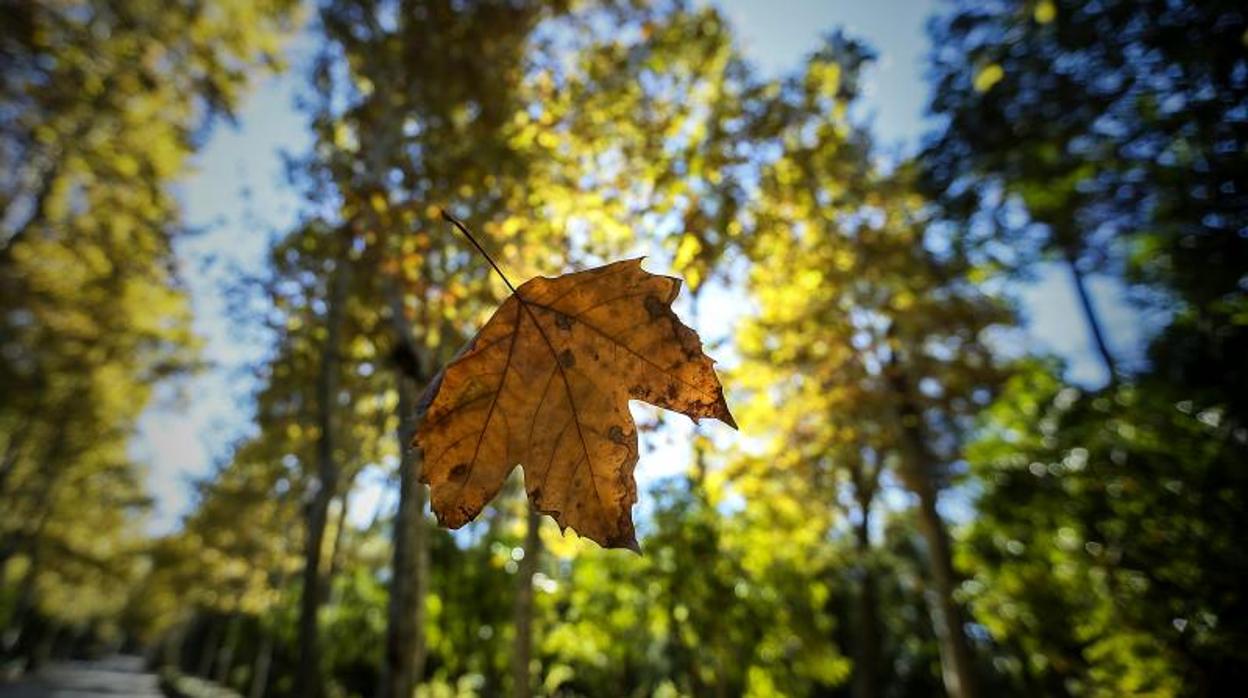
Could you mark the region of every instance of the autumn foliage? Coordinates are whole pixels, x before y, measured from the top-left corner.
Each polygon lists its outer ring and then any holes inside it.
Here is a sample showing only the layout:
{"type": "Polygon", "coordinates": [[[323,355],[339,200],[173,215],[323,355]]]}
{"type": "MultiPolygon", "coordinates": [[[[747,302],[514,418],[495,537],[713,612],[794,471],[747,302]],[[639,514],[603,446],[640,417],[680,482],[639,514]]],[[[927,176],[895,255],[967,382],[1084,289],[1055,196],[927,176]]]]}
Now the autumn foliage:
{"type": "MultiPolygon", "coordinates": [[[[61,0],[0,3],[0,695],[24,694],[48,664],[135,652],[176,684],[190,675],[255,698],[514,696],[1215,696],[1244,684],[1248,665],[1248,469],[1248,168],[1248,16],[1239,0],[954,0],[932,10],[922,70],[930,115],[895,145],[886,81],[905,71],[885,33],[887,71],[870,45],[833,26],[781,66],[753,25],[729,21],[746,3],[673,0],[61,0]],[[268,152],[276,130],[300,134],[283,156],[268,152]],[[246,163],[221,180],[220,154],[246,163]]],[[[806,3],[833,16],[862,11],[901,35],[907,14],[890,3],[806,3]]],[[[776,2],[762,10],[795,27],[807,18],[776,2]]]]}

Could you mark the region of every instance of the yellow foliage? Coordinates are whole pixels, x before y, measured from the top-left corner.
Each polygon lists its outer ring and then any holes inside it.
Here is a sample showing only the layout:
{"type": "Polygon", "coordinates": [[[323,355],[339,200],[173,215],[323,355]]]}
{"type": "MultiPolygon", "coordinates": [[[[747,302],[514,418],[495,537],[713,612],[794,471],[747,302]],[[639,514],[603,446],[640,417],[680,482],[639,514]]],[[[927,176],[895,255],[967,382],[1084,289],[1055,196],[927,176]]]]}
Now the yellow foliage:
{"type": "Polygon", "coordinates": [[[1004,78],[1005,74],[1002,66],[996,63],[991,63],[981,68],[976,74],[973,80],[973,86],[976,91],[982,93],[987,92],[1001,80],[1004,78]]]}
{"type": "Polygon", "coordinates": [[[1036,5],[1033,14],[1035,21],[1040,24],[1048,24],[1056,19],[1057,13],[1057,8],[1053,0],[1040,0],[1036,5]]]}

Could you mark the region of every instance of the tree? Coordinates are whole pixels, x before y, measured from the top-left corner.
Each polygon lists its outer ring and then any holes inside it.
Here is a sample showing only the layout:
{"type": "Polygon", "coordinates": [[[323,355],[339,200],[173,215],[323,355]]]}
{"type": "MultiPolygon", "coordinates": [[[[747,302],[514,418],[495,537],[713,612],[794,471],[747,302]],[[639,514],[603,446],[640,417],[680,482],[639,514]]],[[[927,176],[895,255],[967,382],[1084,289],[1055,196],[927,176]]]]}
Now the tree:
{"type": "Polygon", "coordinates": [[[1238,621],[1245,600],[1238,581],[1248,563],[1231,540],[1242,521],[1246,484],[1234,463],[1245,444],[1243,430],[1221,407],[1202,407],[1179,388],[1155,382],[1090,395],[1060,383],[1052,366],[1037,364],[1020,373],[986,420],[988,428],[969,456],[984,490],[975,503],[980,514],[968,534],[965,554],[982,575],[970,602],[992,634],[1022,647],[1014,679],[1035,693],[1139,692],[1144,690],[1201,695],[1242,677],[1244,625],[1238,621]]]}
{"type": "Polygon", "coordinates": [[[265,285],[270,297],[264,316],[277,331],[277,347],[262,371],[266,381],[257,396],[258,443],[279,450],[270,456],[292,470],[286,477],[303,497],[305,530],[300,601],[301,668],[307,670],[299,689],[321,685],[320,662],[307,663],[319,655],[317,615],[332,582],[334,552],[326,546],[332,502],[337,498],[345,508],[346,491],[338,483],[350,483],[362,469],[396,452],[392,442],[381,436],[394,430],[392,415],[395,395],[374,390],[374,366],[380,352],[360,329],[370,311],[353,296],[362,282],[354,273],[341,271],[345,264],[336,227],[315,219],[306,222],[277,244],[271,254],[273,269],[265,285]]]}
{"type": "MultiPolygon", "coordinates": [[[[339,255],[361,280],[352,297],[383,310],[364,316],[373,343],[391,348],[398,390],[409,392],[429,379],[432,367],[446,362],[477,323],[479,313],[494,305],[497,284],[454,231],[437,220],[437,204],[448,205],[472,222],[506,267],[522,277],[559,268],[570,249],[578,248],[581,258],[621,247],[633,238],[623,221],[655,199],[673,200],[684,183],[657,165],[668,144],[654,140],[652,126],[677,132],[705,120],[681,90],[732,64],[729,38],[713,13],[659,8],[589,4],[570,14],[564,3],[484,3],[465,9],[446,4],[405,6],[393,14],[380,2],[327,3],[321,16],[325,31],[346,61],[340,73],[328,56],[316,70],[325,105],[314,120],[320,143],[308,167],[310,189],[336,191],[343,205],[332,215],[353,238],[352,253],[339,255]],[[631,49],[603,29],[603,20],[635,28],[652,27],[631,49]],[[654,90],[638,91],[637,74],[663,75],[654,90]],[[613,72],[614,60],[629,51],[630,64],[623,73],[613,72]],[[706,41],[681,43],[697,27],[706,41]]],[[[424,492],[415,484],[419,463],[401,450],[399,527],[396,537],[394,589],[386,691],[406,695],[419,661],[420,574],[410,561],[418,561],[424,492]]],[[[399,399],[401,433],[411,433],[410,401],[399,399]]],[[[712,84],[708,99],[724,108],[734,101],[712,84]]],[[[694,138],[688,154],[668,161],[707,159],[694,138]]],[[[721,149],[731,141],[726,133],[714,143],[721,149]]],[[[712,120],[717,124],[730,122],[727,113],[712,120]]]]}
{"type": "MultiPolygon", "coordinates": [[[[1235,193],[1244,176],[1242,118],[1237,116],[1248,102],[1248,80],[1242,71],[1242,37],[1247,21],[1236,3],[1101,2],[1000,0],[988,3],[962,3],[933,24],[933,111],[947,122],[933,137],[924,157],[933,183],[956,217],[967,218],[978,208],[988,186],[1004,194],[999,203],[1022,202],[1022,216],[1005,211],[978,219],[1009,267],[1026,266],[1036,253],[1059,256],[1070,267],[1100,353],[1112,375],[1119,373],[1082,280],[1088,272],[1128,269],[1136,279],[1172,287],[1184,309],[1208,323],[1227,324],[1242,290],[1238,284],[1248,245],[1240,234],[1246,215],[1244,198],[1235,193]],[[1214,269],[1201,269],[1207,260],[1217,260],[1214,269]]],[[[1243,341],[1238,333],[1215,341],[1229,350],[1243,341]]]]}
{"type": "MultiPolygon", "coordinates": [[[[810,474],[798,479],[831,507],[847,487],[865,527],[881,467],[885,467],[917,498],[917,523],[926,547],[932,620],[940,645],[946,690],[952,695],[974,695],[977,673],[954,590],[959,582],[944,521],[937,510],[937,499],[960,459],[963,437],[976,411],[988,401],[1001,376],[983,334],[987,329],[1010,321],[1004,305],[968,283],[969,265],[930,223],[929,209],[914,191],[912,165],[903,164],[887,175],[871,165],[869,141],[844,116],[856,92],[858,68],[871,56],[860,45],[835,35],[787,87],[778,111],[785,150],[762,174],[750,284],[757,294],[761,312],[742,337],[741,350],[750,360],[743,372],[761,400],[786,407],[770,413],[777,440],[777,462],[810,474]]],[[[875,649],[863,645],[858,654],[869,662],[875,649]]],[[[873,593],[868,576],[861,589],[867,598],[873,593]]],[[[878,642],[866,632],[859,643],[878,642]]]]}
{"type": "Polygon", "coordinates": [[[262,693],[268,682],[274,648],[273,630],[264,626],[287,595],[286,581],[295,577],[297,557],[294,546],[282,533],[298,521],[298,508],[291,491],[290,472],[283,464],[281,455],[290,442],[270,432],[269,438],[245,441],[213,476],[199,482],[196,509],[186,518],[180,531],[155,542],[150,552],[151,571],[137,588],[132,604],[143,613],[145,640],[153,646],[161,645],[162,654],[170,664],[208,675],[215,661],[217,683],[232,683],[234,670],[253,636],[260,635],[250,670],[250,694],[262,693]],[[208,633],[197,646],[186,639],[207,624],[208,633]]]}
{"type": "MultiPolygon", "coordinates": [[[[462,292],[475,285],[475,293],[488,292],[482,278],[447,270],[438,276],[437,267],[459,270],[462,262],[441,256],[459,242],[443,229],[415,231],[428,201],[444,201],[481,186],[480,206],[498,206],[493,192],[483,190],[491,164],[504,173],[509,169],[505,127],[518,105],[519,57],[536,22],[549,10],[539,2],[523,7],[498,3],[485,3],[461,13],[447,5],[401,7],[391,27],[381,3],[340,2],[326,4],[321,19],[330,40],[341,48],[349,66],[345,81],[335,81],[327,64],[317,70],[326,103],[344,97],[348,105],[340,111],[326,107],[317,119],[324,149],[310,163],[313,175],[341,193],[342,244],[335,256],[343,277],[354,267],[362,277],[355,299],[374,298],[383,310],[367,320],[373,340],[389,346],[398,391],[400,510],[396,525],[390,637],[387,641],[385,695],[410,695],[423,663],[423,492],[417,483],[420,468],[408,448],[413,427],[413,395],[428,380],[435,357],[445,359],[454,341],[442,342],[443,332],[454,338],[456,314],[469,312],[462,292]],[[441,66],[431,73],[412,71],[411,65],[441,66]],[[433,73],[446,79],[435,85],[424,78],[433,73]],[[431,250],[430,235],[436,235],[439,249],[431,250]],[[476,150],[466,150],[455,144],[473,144],[476,150]],[[418,316],[426,322],[411,325],[418,316]]],[[[305,647],[300,683],[308,691],[315,683],[317,594],[307,593],[301,637],[305,647]]],[[[308,569],[312,569],[323,516],[309,517],[308,569]]],[[[327,456],[321,470],[325,488],[332,488],[334,466],[327,456]]],[[[336,336],[326,335],[325,359],[334,355],[336,336]]],[[[334,297],[327,307],[334,313],[347,301],[345,297],[334,297]]],[[[464,204],[473,204],[472,194],[463,194],[464,204]]]]}
{"type": "Polygon", "coordinates": [[[1010,267],[1025,269],[1039,254],[1060,253],[1078,276],[1090,270],[1121,272],[1168,314],[1165,329],[1150,342],[1149,361],[1126,380],[1089,394],[1061,384],[1052,366],[1024,366],[1006,397],[989,415],[972,461],[982,488],[967,554],[984,573],[974,604],[993,635],[1020,648],[1014,679],[1034,692],[1157,691],[1201,694],[1236,678],[1238,625],[1220,621],[1216,632],[1192,618],[1226,618],[1241,601],[1222,575],[1242,574],[1242,560],[1226,551],[1222,531],[1234,530],[1243,486],[1226,456],[1243,447],[1242,352],[1246,333],[1236,315],[1243,306],[1245,200],[1235,193],[1243,176],[1241,113],[1248,101],[1248,82],[1242,61],[1243,12],[1229,3],[1104,2],[1091,4],[1047,1],[963,4],[935,24],[936,111],[949,119],[928,150],[929,173],[954,219],[976,219],[984,236],[963,241],[969,248],[1004,254],[1010,267]],[[995,197],[1003,209],[986,216],[980,206],[995,197]]]}
{"type": "MultiPolygon", "coordinates": [[[[3,455],[0,465],[0,574],[16,559],[22,566],[19,597],[4,622],[20,638],[18,652],[30,655],[29,630],[41,627],[40,615],[82,627],[102,609],[100,603],[63,604],[54,600],[85,578],[97,589],[123,588],[103,579],[125,579],[136,560],[135,536],[146,501],[125,444],[156,383],[195,365],[189,313],[174,267],[172,244],[180,230],[179,210],[168,187],[181,173],[206,125],[235,106],[247,83],[247,70],[274,63],[278,42],[292,20],[290,3],[218,3],[213,13],[192,2],[155,14],[143,2],[53,4],[5,3],[0,45],[5,68],[0,83],[0,107],[6,114],[0,134],[0,328],[0,439],[3,455]]],[[[101,604],[113,614],[125,601],[110,593],[101,604]]]]}

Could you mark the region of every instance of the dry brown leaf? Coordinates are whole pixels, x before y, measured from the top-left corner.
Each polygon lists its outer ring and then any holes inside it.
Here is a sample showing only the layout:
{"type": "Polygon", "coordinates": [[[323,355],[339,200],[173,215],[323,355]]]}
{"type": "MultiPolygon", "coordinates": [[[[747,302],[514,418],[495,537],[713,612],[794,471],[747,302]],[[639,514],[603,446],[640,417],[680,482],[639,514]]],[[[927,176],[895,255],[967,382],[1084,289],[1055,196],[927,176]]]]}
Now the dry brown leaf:
{"type": "Polygon", "coordinates": [[[724,399],[722,387],[696,333],[681,322],[670,307],[682,284],[677,278],[649,274],[637,258],[554,278],[537,277],[520,286],[500,307],[463,352],[430,387],[431,401],[415,439],[425,456],[422,480],[431,486],[433,509],[442,525],[455,529],[474,519],[499,490],[513,467],[523,465],[526,491],[536,508],[603,546],[638,549],[630,509],[637,499],[633,470],[638,460],[637,429],[627,405],[632,398],[697,418],[714,417],[736,428],[724,399]]]}

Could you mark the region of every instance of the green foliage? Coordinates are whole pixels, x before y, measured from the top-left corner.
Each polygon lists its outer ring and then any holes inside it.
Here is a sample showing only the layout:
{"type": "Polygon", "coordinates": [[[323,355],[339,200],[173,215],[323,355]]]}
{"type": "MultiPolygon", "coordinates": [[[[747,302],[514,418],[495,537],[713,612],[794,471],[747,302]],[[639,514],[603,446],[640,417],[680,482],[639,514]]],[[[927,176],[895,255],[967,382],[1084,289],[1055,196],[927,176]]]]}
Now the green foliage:
{"type": "Polygon", "coordinates": [[[838,31],[785,77],[763,78],[742,58],[734,31],[714,6],[650,0],[326,0],[315,5],[306,107],[314,143],[290,169],[307,202],[300,220],[273,241],[264,274],[235,288],[270,341],[254,395],[254,427],[195,489],[195,504],[177,532],[152,542],[141,529],[149,501],[128,446],[141,412],[198,363],[175,249],[183,228],[172,190],[212,121],[230,114],[258,73],[276,67],[296,10],[291,2],[0,2],[0,273],[0,614],[4,659],[145,644],[166,664],[248,695],[374,696],[401,657],[419,671],[419,696],[523,695],[526,673],[537,695],[935,695],[958,686],[956,664],[985,695],[1208,695],[1243,681],[1248,632],[1243,591],[1248,392],[1245,382],[1244,205],[1245,12],[1232,2],[1001,0],[956,3],[933,22],[933,111],[943,119],[919,155],[885,159],[854,115],[874,53],[838,31]],[[602,550],[543,523],[533,546],[517,481],[468,528],[446,533],[427,521],[409,440],[417,394],[507,293],[475,251],[436,215],[443,206],[465,219],[513,279],[559,273],[638,253],[686,278],[696,312],[739,319],[722,352],[744,432],[732,443],[696,428],[688,440],[689,471],[656,482],[636,512],[643,556],[602,550]],[[1006,290],[1052,258],[1084,273],[1122,274],[1159,311],[1147,361],[1097,391],[1069,384],[1055,361],[1019,354],[1006,290]],[[299,666],[312,638],[321,641],[311,685],[299,666]],[[424,608],[418,643],[394,629],[424,608]],[[407,521],[395,514],[393,481],[417,513],[407,521]],[[512,666],[527,628],[533,637],[530,666],[512,666]],[[407,532],[410,557],[397,556],[396,532],[407,532]]]}
{"type": "Polygon", "coordinates": [[[1119,273],[1148,288],[1151,302],[1176,316],[1171,339],[1160,346],[1158,368],[1174,384],[1215,392],[1244,412],[1245,377],[1240,357],[1248,343],[1245,333],[1243,269],[1248,265],[1248,238],[1242,234],[1248,213],[1242,191],[1245,174],[1243,111],[1248,105],[1248,84],[1243,55],[1248,21],[1238,3],[1149,0],[1068,1],[997,0],[961,3],[933,26],[933,110],[949,122],[930,142],[924,160],[929,182],[954,217],[977,220],[966,244],[1007,267],[1026,272],[1038,251],[1066,259],[1079,270],[1119,273]],[[990,69],[995,77],[990,86],[981,76],[990,69]]]}
{"type": "MultiPolygon", "coordinates": [[[[1204,260],[1216,249],[1242,256],[1242,243],[1234,243],[1235,217],[1243,215],[1242,202],[1216,193],[1243,172],[1234,124],[1248,86],[1234,62],[1242,55],[1245,20],[1235,3],[1081,2],[1002,0],[986,3],[963,3],[936,23],[934,110],[950,118],[949,126],[931,146],[931,164],[937,180],[946,187],[971,174],[998,178],[1008,192],[1019,194],[1031,216],[1051,228],[1052,244],[1104,253],[1108,234],[1148,240],[1157,235],[1169,240],[1139,260],[1179,274],[1191,264],[1174,264],[1177,244],[1195,255],[1197,246],[1212,245],[1199,253],[1204,260]]],[[[1200,283],[1222,284],[1224,294],[1234,279],[1205,277],[1200,283]]]]}
{"type": "Polygon", "coordinates": [[[978,516],[967,537],[968,566],[982,571],[974,586],[973,603],[987,628],[1025,651],[1017,678],[1027,686],[1080,693],[1153,692],[1177,695],[1190,686],[1218,686],[1241,673],[1243,640],[1241,572],[1248,563],[1233,534],[1243,524],[1245,487],[1238,456],[1245,444],[1243,428],[1228,420],[1220,407],[1202,408],[1166,387],[1148,383],[1090,395],[1062,385],[1047,366],[1035,365],[1020,373],[989,417],[990,431],[970,455],[984,489],[976,504],[978,516]],[[1075,619],[1071,624],[1051,624],[1054,616],[1075,619]]]}
{"type": "Polygon", "coordinates": [[[49,626],[81,631],[95,623],[113,624],[143,570],[142,516],[149,504],[126,446],[156,382],[194,368],[197,339],[192,335],[190,312],[175,270],[173,243],[182,226],[170,185],[183,173],[198,136],[216,115],[230,113],[256,69],[274,62],[292,13],[290,3],[188,2],[169,7],[140,0],[133,2],[4,3],[0,45],[5,67],[0,82],[0,171],[0,451],[0,582],[15,600],[0,613],[0,624],[9,629],[2,652],[29,653],[50,637],[49,626]]]}
{"type": "Polygon", "coordinates": [[[1244,14],[1230,3],[1046,2],[964,3],[935,25],[936,110],[950,120],[925,154],[928,171],[955,217],[974,218],[989,237],[968,243],[1024,271],[1036,250],[1056,252],[1080,269],[1121,270],[1171,316],[1167,327],[1150,343],[1150,363],[1128,381],[1091,394],[1063,384],[1054,366],[1024,364],[1003,399],[982,419],[982,437],[970,454],[979,493],[965,551],[965,566],[980,570],[967,595],[988,631],[1018,652],[1006,665],[1017,689],[1032,693],[1200,695],[1242,679],[1242,579],[1247,562],[1229,537],[1242,525],[1244,419],[1243,348],[1244,201],[1235,194],[1243,179],[1241,112],[1248,94],[1243,58],[1244,14]],[[973,209],[995,198],[1003,210],[990,218],[973,209]]]}

